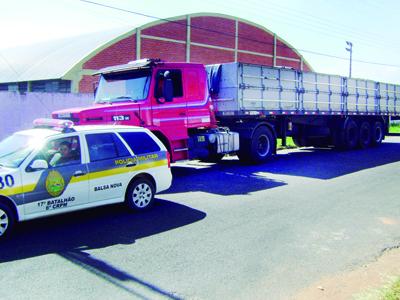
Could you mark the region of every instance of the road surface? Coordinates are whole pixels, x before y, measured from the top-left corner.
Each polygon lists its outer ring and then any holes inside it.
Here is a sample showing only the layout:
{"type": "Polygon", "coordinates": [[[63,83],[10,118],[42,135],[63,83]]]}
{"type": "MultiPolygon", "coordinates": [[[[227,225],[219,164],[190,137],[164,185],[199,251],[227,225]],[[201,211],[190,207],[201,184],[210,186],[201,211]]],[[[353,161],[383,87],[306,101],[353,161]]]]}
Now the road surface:
{"type": "Polygon", "coordinates": [[[172,189],[157,196],[158,203],[151,211],[144,213],[130,213],[120,205],[105,207],[23,223],[17,229],[12,239],[0,244],[0,281],[1,299],[182,299],[289,299],[298,291],[325,276],[352,269],[374,259],[386,249],[400,245],[400,137],[390,137],[378,148],[345,152],[308,148],[297,150],[280,151],[275,159],[262,166],[245,166],[234,157],[225,159],[218,165],[197,162],[181,163],[173,167],[174,180],[172,189]]]}

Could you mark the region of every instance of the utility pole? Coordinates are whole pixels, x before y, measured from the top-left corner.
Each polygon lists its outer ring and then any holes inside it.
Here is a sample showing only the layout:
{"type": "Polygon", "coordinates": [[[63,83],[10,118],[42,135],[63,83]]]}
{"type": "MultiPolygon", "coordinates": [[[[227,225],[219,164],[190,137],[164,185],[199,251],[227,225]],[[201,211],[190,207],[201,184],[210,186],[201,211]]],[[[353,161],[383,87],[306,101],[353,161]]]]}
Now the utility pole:
{"type": "Polygon", "coordinates": [[[352,49],[353,45],[352,42],[348,41],[346,41],[346,44],[349,46],[345,49],[348,51],[349,51],[350,55],[350,59],[349,74],[349,78],[351,78],[352,70],[352,49]]]}

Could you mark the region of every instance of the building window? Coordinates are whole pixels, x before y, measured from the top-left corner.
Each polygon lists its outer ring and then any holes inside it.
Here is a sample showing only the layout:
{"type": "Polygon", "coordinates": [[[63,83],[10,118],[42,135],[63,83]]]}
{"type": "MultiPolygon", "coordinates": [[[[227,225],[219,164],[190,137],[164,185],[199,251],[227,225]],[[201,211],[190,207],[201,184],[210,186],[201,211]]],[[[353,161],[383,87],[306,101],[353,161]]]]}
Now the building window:
{"type": "Polygon", "coordinates": [[[59,93],[67,93],[71,92],[71,81],[67,80],[42,80],[40,81],[32,81],[31,84],[31,91],[34,92],[40,92],[59,93]]]}
{"type": "Polygon", "coordinates": [[[26,82],[19,82],[18,85],[18,91],[23,93],[27,92],[28,88],[28,83],[26,82]]]}

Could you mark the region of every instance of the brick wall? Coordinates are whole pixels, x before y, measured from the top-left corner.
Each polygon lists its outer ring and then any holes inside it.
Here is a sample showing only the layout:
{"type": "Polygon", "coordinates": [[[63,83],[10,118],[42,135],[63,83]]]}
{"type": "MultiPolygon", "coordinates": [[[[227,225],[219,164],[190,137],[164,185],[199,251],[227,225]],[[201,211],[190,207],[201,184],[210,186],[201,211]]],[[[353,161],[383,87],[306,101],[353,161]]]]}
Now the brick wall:
{"type": "Polygon", "coordinates": [[[193,17],[191,20],[191,42],[206,44],[223,47],[230,48],[235,48],[235,21],[218,17],[193,17]]]}
{"type": "Polygon", "coordinates": [[[141,49],[141,58],[159,58],[163,60],[167,61],[186,62],[186,45],[172,42],[165,41],[155,40],[144,38],[142,38],[141,49]]]}
{"type": "Polygon", "coordinates": [[[166,38],[184,41],[186,41],[187,29],[186,31],[187,24],[186,19],[184,20],[180,20],[153,26],[149,28],[144,29],[141,33],[144,35],[148,35],[166,38]]]}
{"type": "Polygon", "coordinates": [[[95,70],[114,65],[123,64],[136,59],[136,35],[134,34],[106,48],[87,61],[83,66],[84,69],[93,69],[95,70]]]}
{"type": "Polygon", "coordinates": [[[238,35],[239,36],[238,45],[239,50],[244,50],[269,54],[273,55],[274,43],[274,37],[270,34],[261,29],[251,25],[243,23],[244,22],[239,22],[238,35]]]}
{"type": "MultiPolygon", "coordinates": [[[[228,18],[213,16],[191,16],[190,39],[190,61],[206,64],[229,62],[235,61],[235,43],[236,21],[228,18]],[[214,47],[228,48],[232,50],[220,49],[214,47]]],[[[186,41],[187,35],[186,16],[179,20],[175,20],[171,22],[158,24],[141,30],[142,35],[140,54],[140,58],[161,58],[161,60],[182,62],[186,61],[186,41]]],[[[273,66],[273,58],[260,55],[265,54],[273,55],[274,47],[274,35],[254,25],[238,21],[238,61],[242,62],[268,65],[273,66]]],[[[98,69],[108,66],[126,63],[136,59],[136,33],[121,40],[103,50],[83,64],[83,69],[98,69]]],[[[283,42],[278,39],[277,44],[277,56],[289,57],[299,61],[293,61],[277,58],[276,62],[278,66],[286,66],[301,69],[300,56],[283,42]]],[[[79,84],[79,92],[93,92],[93,80],[88,76],[83,76],[79,84]]],[[[308,66],[304,63],[303,70],[309,70],[308,66]]]]}
{"type": "Polygon", "coordinates": [[[79,83],[79,92],[82,93],[93,93],[94,89],[95,86],[99,79],[99,76],[96,76],[84,75],[79,83]]]}

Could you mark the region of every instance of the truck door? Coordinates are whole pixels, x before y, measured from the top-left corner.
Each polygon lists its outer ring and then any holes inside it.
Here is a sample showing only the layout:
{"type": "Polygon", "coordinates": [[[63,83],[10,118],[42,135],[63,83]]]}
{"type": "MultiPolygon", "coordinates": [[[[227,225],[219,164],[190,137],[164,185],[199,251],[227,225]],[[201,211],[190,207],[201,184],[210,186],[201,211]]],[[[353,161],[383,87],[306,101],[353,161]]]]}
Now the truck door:
{"type": "Polygon", "coordinates": [[[184,79],[182,70],[178,69],[163,69],[156,72],[154,96],[152,99],[152,118],[153,126],[158,127],[166,134],[171,141],[184,140],[188,138],[187,127],[187,102],[184,94],[183,81],[184,79]],[[164,81],[171,80],[172,81],[173,93],[172,99],[165,99],[164,94],[164,81]]]}
{"type": "Polygon", "coordinates": [[[188,128],[206,127],[210,126],[211,120],[211,116],[210,103],[207,98],[208,94],[206,91],[207,86],[206,79],[207,77],[204,68],[186,68],[185,71],[185,92],[187,103],[188,128]]]}

